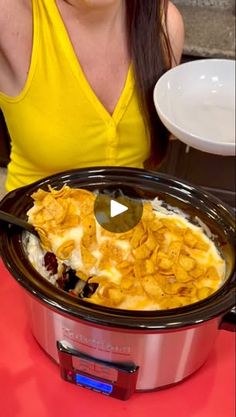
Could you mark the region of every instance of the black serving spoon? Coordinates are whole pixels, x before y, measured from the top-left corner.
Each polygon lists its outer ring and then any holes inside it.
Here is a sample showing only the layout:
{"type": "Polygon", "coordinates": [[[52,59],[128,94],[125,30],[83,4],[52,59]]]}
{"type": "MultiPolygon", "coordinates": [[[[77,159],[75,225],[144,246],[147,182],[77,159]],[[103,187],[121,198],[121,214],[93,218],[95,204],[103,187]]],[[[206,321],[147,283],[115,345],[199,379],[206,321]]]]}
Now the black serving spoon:
{"type": "Polygon", "coordinates": [[[38,234],[33,225],[32,225],[26,221],[11,214],[0,210],[0,221],[2,221],[6,222],[10,224],[13,224],[21,228],[26,230],[35,235],[38,236],[38,234]]]}

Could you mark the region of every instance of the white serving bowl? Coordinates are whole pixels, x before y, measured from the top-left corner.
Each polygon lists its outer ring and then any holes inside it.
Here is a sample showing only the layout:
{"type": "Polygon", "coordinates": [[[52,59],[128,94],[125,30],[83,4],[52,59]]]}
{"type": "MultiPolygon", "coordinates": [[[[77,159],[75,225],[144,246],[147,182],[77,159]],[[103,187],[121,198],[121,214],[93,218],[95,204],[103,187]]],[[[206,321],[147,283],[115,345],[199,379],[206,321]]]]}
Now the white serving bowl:
{"type": "Polygon", "coordinates": [[[187,145],[202,151],[220,155],[235,155],[235,61],[223,59],[203,59],[182,64],[166,72],[158,81],[154,90],[154,101],[157,112],[161,120],[170,132],[187,145]]]}

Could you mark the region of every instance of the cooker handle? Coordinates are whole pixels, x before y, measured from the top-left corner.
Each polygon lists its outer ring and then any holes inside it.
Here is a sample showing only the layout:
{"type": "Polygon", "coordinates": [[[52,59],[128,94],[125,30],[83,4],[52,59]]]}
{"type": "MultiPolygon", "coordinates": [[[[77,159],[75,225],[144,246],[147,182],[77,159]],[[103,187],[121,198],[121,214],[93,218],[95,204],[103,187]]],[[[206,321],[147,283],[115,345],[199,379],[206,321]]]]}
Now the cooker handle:
{"type": "Polygon", "coordinates": [[[227,313],[223,316],[220,326],[220,330],[221,329],[229,331],[236,331],[236,306],[235,306],[227,313]]]}

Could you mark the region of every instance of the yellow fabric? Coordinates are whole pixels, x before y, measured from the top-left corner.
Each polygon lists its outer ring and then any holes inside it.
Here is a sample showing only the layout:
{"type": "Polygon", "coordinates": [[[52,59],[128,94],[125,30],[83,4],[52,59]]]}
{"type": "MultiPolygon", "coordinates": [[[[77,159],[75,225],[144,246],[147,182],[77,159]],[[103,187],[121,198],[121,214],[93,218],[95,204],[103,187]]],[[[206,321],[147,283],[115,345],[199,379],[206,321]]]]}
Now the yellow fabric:
{"type": "Polygon", "coordinates": [[[8,174],[6,186],[9,191],[20,186],[25,185],[41,178],[64,170],[89,166],[108,165],[119,166],[142,167],[145,160],[149,155],[149,139],[139,107],[137,95],[135,90],[133,69],[130,67],[125,85],[112,117],[106,110],[94,93],[87,81],[79,63],[55,1],[51,0],[32,0],[33,8],[33,25],[34,29],[31,62],[28,78],[22,92],[18,96],[13,98],[0,93],[0,105],[6,120],[12,142],[11,162],[8,166],[8,174]]]}

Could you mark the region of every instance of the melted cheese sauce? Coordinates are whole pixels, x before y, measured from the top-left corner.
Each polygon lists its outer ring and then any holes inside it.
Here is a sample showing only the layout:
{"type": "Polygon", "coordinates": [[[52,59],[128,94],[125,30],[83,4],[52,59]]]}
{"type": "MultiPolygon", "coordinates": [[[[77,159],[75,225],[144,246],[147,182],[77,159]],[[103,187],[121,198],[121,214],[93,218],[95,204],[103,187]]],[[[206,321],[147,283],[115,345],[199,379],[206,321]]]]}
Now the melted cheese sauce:
{"type": "MultiPolygon", "coordinates": [[[[185,217],[181,214],[162,208],[156,199],[153,205],[155,215],[159,219],[167,219],[172,221],[175,226],[191,229],[199,239],[206,243],[208,249],[204,251],[193,248],[194,258],[201,266],[206,267],[213,265],[216,269],[220,278],[220,282],[213,282],[208,278],[201,280],[200,286],[212,288],[216,290],[220,287],[225,275],[225,263],[218,251],[214,243],[204,232],[203,227],[194,225],[185,217]]],[[[96,263],[90,269],[85,272],[92,276],[105,277],[107,281],[119,287],[123,278],[115,263],[106,268],[98,268],[103,255],[100,249],[102,244],[106,243],[110,244],[122,251],[122,260],[128,260],[132,253],[129,240],[117,239],[103,235],[103,230],[100,225],[96,222],[96,232],[97,246],[90,252],[96,258],[96,263]]],[[[75,246],[70,255],[63,263],[74,270],[85,271],[81,253],[81,242],[84,233],[83,226],[80,225],[67,230],[61,235],[49,234],[49,238],[52,246],[52,252],[56,253],[59,247],[65,242],[72,239],[75,243],[75,246]]],[[[32,235],[28,236],[27,250],[30,260],[39,273],[55,285],[57,276],[51,276],[43,265],[44,252],[37,238],[32,235]]],[[[128,296],[119,304],[119,308],[138,310],[156,310],[161,308],[160,304],[142,295],[136,295],[128,296]]],[[[167,248],[171,242],[176,241],[176,237],[175,233],[168,230],[165,234],[164,239],[167,248]]],[[[102,288],[98,288],[97,292],[91,297],[90,301],[94,303],[99,303],[99,295],[105,290],[102,288]]]]}

